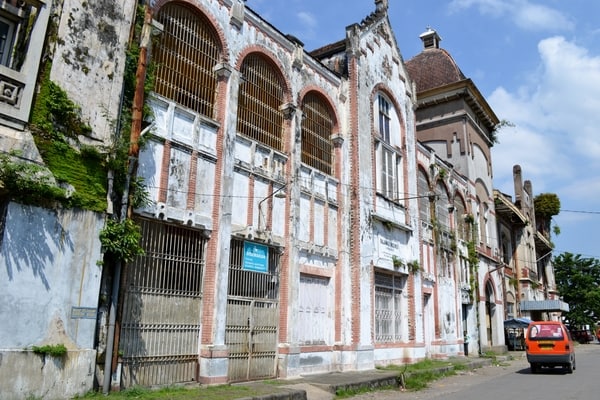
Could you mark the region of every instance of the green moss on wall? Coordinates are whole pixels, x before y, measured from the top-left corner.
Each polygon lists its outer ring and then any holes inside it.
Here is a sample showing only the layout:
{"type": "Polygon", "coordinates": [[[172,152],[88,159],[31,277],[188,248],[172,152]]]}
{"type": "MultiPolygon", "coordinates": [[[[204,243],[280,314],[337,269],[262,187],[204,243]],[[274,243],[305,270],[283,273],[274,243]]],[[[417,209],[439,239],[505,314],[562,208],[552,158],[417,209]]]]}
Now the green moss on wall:
{"type": "Polygon", "coordinates": [[[80,108],[68,98],[66,92],[48,78],[51,64],[48,64],[40,82],[39,91],[34,103],[32,114],[31,127],[36,144],[45,163],[59,183],[70,185],[75,190],[63,204],[68,207],[76,207],[101,212],[106,210],[107,180],[106,156],[80,143],[80,136],[88,136],[91,132],[90,126],[83,122],[80,115],[80,108]]]}

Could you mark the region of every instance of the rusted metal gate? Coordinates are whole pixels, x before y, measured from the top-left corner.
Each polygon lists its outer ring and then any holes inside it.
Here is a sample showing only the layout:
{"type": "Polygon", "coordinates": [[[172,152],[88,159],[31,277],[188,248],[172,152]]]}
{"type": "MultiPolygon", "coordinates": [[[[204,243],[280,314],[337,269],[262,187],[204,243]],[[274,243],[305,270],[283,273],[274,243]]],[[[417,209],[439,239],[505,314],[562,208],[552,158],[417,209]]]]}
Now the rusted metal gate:
{"type": "Polygon", "coordinates": [[[244,242],[239,240],[231,240],[231,250],[226,327],[226,344],[229,350],[229,363],[228,378],[231,382],[270,378],[275,377],[277,353],[279,308],[279,252],[266,246],[262,246],[266,253],[268,261],[266,271],[260,272],[249,270],[244,267],[244,242]]]}
{"type": "Polygon", "coordinates": [[[124,291],[119,348],[122,353],[122,383],[124,387],[160,385],[196,380],[198,369],[198,345],[201,319],[202,277],[206,239],[199,231],[148,220],[139,219],[142,230],[142,245],[146,253],[127,266],[124,277],[124,291]]]}

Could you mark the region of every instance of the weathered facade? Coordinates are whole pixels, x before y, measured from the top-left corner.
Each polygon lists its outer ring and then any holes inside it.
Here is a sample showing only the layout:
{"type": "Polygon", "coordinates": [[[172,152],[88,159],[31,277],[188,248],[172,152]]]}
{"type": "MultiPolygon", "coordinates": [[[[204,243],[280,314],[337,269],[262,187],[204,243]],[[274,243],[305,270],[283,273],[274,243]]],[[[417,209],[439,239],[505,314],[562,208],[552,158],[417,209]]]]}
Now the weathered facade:
{"type": "Polygon", "coordinates": [[[122,183],[108,171],[100,205],[70,208],[18,201],[5,184],[0,255],[2,316],[17,323],[0,327],[1,358],[22,366],[40,357],[23,348],[64,343],[68,349],[59,369],[22,368],[20,377],[0,359],[1,380],[15,382],[10,392],[15,397],[76,395],[100,386],[103,390],[181,382],[222,383],[333,371],[364,370],[383,365],[473,353],[503,347],[504,277],[497,244],[490,151],[497,119],[477,89],[440,47],[434,31],[422,37],[433,46],[405,64],[388,19],[388,1],[375,0],[375,10],[361,22],[347,26],[344,39],[308,53],[299,39],[282,33],[238,0],[75,1],[27,1],[39,14],[24,64],[29,66],[22,83],[43,88],[52,80],[76,106],[82,127],[75,136],[54,118],[50,127],[39,122],[39,101],[20,97],[35,112],[2,111],[1,143],[3,153],[47,167],[56,183],[75,197],[84,189],[65,184],[50,157],[45,136],[84,153],[92,147],[115,152],[123,125],[131,123],[131,144],[127,161],[151,201],[127,208],[127,191],[122,205],[112,189],[122,183]],[[126,264],[103,252],[99,236],[108,218],[131,218],[140,228],[142,253],[126,264]],[[432,52],[449,60],[448,69],[429,70],[423,66],[432,52]],[[127,76],[135,69],[139,85],[130,92],[127,76]],[[137,66],[127,65],[127,54],[137,50],[137,66]],[[55,382],[68,381],[67,387],[52,386],[45,373],[55,382]],[[143,89],[146,79],[153,84],[149,93],[143,89]],[[26,310],[9,307],[18,301],[26,310]],[[152,110],[144,120],[143,106],[152,110]]]}
{"type": "Polygon", "coordinates": [[[491,149],[494,143],[495,128],[500,122],[473,82],[465,76],[447,51],[440,47],[441,38],[434,30],[429,29],[421,35],[424,50],[406,63],[417,90],[416,130],[417,140],[450,165],[450,170],[464,177],[468,184],[461,192],[454,187],[452,174],[428,170],[425,164],[419,171],[419,179],[423,187],[436,188],[438,195],[444,196],[436,206],[429,229],[444,237],[453,234],[452,228],[458,229],[459,236],[457,242],[461,247],[453,251],[440,251],[435,249],[435,242],[425,243],[421,252],[433,258],[438,257],[437,266],[450,262],[458,271],[467,268],[470,284],[462,287],[462,307],[463,331],[472,351],[502,348],[504,344],[504,305],[502,267],[499,255],[494,207],[491,149]],[[444,209],[446,203],[452,205],[452,211],[444,209]]]}
{"type": "MultiPolygon", "coordinates": [[[[156,205],[137,212],[161,224],[175,223],[204,233],[206,250],[202,273],[199,381],[211,383],[281,376],[323,371],[373,368],[377,363],[402,362],[423,358],[415,315],[420,289],[406,266],[409,261],[418,261],[416,200],[406,200],[406,193],[416,193],[412,91],[387,16],[387,5],[381,1],[367,22],[350,26],[343,41],[308,55],[298,40],[283,35],[238,2],[207,2],[192,5],[174,2],[154,5],[153,16],[164,28],[160,43],[152,50],[165,70],[157,70],[157,88],[151,100],[157,122],[140,157],[140,173],[149,183],[156,205]],[[213,61],[199,61],[211,67],[206,75],[198,78],[216,89],[204,94],[209,107],[179,103],[184,96],[170,90],[177,55],[169,52],[170,40],[196,40],[189,37],[169,38],[184,10],[196,16],[210,48],[215,49],[213,61]],[[386,107],[386,125],[378,125],[381,108],[386,107]],[[402,266],[394,265],[395,259],[402,260],[402,266]]],[[[125,373],[137,367],[125,348],[123,360],[125,373]]]]}
{"type": "Polygon", "coordinates": [[[569,310],[569,305],[560,300],[556,287],[552,262],[552,246],[550,242],[549,232],[539,229],[540,225],[536,221],[533,190],[531,181],[527,180],[523,181],[522,173],[520,165],[514,165],[513,170],[513,177],[515,194],[514,199],[510,195],[494,190],[496,212],[498,216],[498,224],[499,240],[504,267],[506,302],[506,319],[525,317],[534,320],[559,320],[562,312],[569,310]]]}
{"type": "MultiPolygon", "coordinates": [[[[94,387],[97,356],[96,330],[100,299],[106,294],[101,291],[101,279],[105,269],[99,234],[105,223],[107,178],[101,180],[97,210],[65,207],[40,194],[39,188],[63,190],[72,199],[82,194],[80,188],[66,183],[66,176],[57,174],[48,161],[49,153],[55,154],[54,160],[68,165],[62,172],[78,169],[78,165],[70,165],[70,154],[66,147],[77,153],[87,144],[109,147],[114,137],[114,124],[118,117],[125,65],[125,54],[136,3],[132,0],[95,2],[35,0],[10,1],[0,4],[0,27],[2,31],[0,77],[2,88],[0,99],[0,155],[2,167],[0,231],[0,379],[2,386],[0,397],[8,399],[41,398],[63,398],[85,393],[94,387]],[[64,95],[75,102],[62,103],[62,113],[49,113],[32,124],[42,102],[58,104],[64,95]],[[86,133],[67,137],[71,120],[65,117],[72,105],[71,113],[86,133]],[[44,351],[44,346],[65,345],[66,355],[55,357],[44,351]],[[51,136],[64,147],[40,146],[41,141],[51,136]],[[64,90],[48,91],[58,87],[64,90]]],[[[90,171],[73,171],[83,181],[89,179],[90,171]]]]}

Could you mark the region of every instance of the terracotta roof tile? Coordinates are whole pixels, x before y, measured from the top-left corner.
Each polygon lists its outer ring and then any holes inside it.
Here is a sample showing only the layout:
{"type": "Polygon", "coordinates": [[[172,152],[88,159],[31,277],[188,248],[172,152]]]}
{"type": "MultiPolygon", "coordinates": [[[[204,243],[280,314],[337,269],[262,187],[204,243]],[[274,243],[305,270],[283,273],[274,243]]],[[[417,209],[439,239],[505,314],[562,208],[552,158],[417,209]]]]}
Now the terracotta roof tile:
{"type": "Polygon", "coordinates": [[[409,75],[415,83],[417,88],[417,92],[420,92],[464,80],[466,78],[453,59],[446,50],[438,48],[429,48],[424,50],[406,63],[409,75]]]}

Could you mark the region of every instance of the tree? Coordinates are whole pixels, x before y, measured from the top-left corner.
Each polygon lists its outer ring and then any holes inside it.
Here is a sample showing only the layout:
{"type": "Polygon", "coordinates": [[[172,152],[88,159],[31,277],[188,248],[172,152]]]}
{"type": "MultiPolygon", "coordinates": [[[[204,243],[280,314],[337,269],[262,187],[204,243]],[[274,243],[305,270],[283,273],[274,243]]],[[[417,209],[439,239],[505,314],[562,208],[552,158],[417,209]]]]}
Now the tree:
{"type": "Polygon", "coordinates": [[[600,260],[592,258],[586,258],[566,252],[554,258],[553,263],[555,271],[555,276],[557,288],[564,301],[569,304],[570,312],[563,314],[570,325],[589,325],[594,326],[600,318],[600,260]]]}

